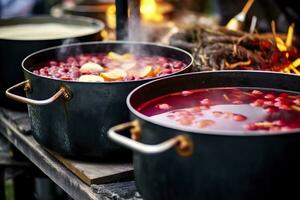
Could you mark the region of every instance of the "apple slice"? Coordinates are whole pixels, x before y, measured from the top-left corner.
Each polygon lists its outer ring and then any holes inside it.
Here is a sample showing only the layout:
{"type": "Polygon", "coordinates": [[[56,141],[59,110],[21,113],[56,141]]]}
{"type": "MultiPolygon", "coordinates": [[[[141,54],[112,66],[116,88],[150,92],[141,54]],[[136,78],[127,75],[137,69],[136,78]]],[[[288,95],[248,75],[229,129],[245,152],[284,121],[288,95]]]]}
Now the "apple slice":
{"type": "Polygon", "coordinates": [[[101,76],[93,75],[83,75],[77,80],[84,82],[103,82],[105,81],[101,76]]]}
{"type": "Polygon", "coordinates": [[[121,66],[122,69],[126,70],[130,70],[135,67],[137,63],[135,62],[126,62],[128,63],[123,63],[121,66]]]}
{"type": "Polygon", "coordinates": [[[96,63],[90,62],[83,64],[80,69],[80,72],[83,73],[90,73],[103,71],[105,69],[102,66],[96,63]]]}

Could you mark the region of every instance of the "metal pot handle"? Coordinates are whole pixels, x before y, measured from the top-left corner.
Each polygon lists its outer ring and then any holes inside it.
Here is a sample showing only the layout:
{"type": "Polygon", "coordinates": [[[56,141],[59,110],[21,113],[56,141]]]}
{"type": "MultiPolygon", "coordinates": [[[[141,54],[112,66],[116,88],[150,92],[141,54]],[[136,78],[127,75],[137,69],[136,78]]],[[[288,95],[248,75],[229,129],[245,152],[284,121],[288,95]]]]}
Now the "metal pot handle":
{"type": "Polygon", "coordinates": [[[46,105],[51,103],[58,99],[61,95],[64,99],[68,100],[71,98],[71,94],[66,88],[62,87],[60,88],[58,92],[57,92],[51,97],[47,99],[43,100],[35,100],[24,97],[11,93],[11,90],[13,90],[22,86],[24,87],[24,91],[28,92],[29,91],[31,90],[31,86],[29,80],[26,80],[11,87],[6,90],[6,96],[14,100],[19,102],[28,104],[33,105],[46,105]]]}
{"type": "Polygon", "coordinates": [[[189,136],[185,135],[179,135],[170,139],[167,140],[159,144],[152,145],[144,144],[134,140],[138,138],[140,134],[140,130],[138,121],[134,121],[125,123],[117,125],[109,129],[108,133],[108,137],[119,144],[129,148],[130,149],[136,151],[140,153],[149,154],[154,154],[161,153],[172,148],[173,147],[175,147],[179,155],[184,156],[189,156],[192,154],[193,148],[193,144],[189,136]],[[131,137],[134,139],[131,139],[122,135],[116,132],[127,130],[125,129],[131,129],[131,137]]]}

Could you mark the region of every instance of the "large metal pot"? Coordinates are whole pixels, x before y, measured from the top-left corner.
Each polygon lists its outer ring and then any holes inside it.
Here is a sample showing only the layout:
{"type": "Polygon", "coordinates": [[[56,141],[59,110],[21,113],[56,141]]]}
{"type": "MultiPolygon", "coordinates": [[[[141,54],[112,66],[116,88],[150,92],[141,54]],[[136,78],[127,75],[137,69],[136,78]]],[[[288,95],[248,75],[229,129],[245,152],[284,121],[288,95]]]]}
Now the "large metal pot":
{"type": "Polygon", "coordinates": [[[148,55],[159,55],[180,60],[187,64],[187,67],[178,72],[185,72],[189,70],[193,60],[192,56],[186,52],[177,48],[148,43],[128,42],[90,42],[54,47],[39,51],[27,57],[22,63],[26,81],[16,85],[7,90],[6,94],[11,98],[28,104],[28,108],[32,126],[33,136],[42,145],[52,150],[64,155],[94,157],[103,157],[107,154],[120,151],[120,146],[110,142],[107,137],[106,131],[112,126],[129,120],[129,112],[126,106],[126,98],[130,90],[152,79],[122,82],[105,82],[101,83],[70,81],[57,80],[39,76],[32,73],[31,69],[39,63],[55,59],[63,59],[71,55],[77,55],[80,53],[105,53],[112,51],[119,53],[123,53],[133,51],[148,55]],[[22,86],[27,90],[27,98],[17,96],[11,93],[11,89],[22,86]]]}
{"type": "Polygon", "coordinates": [[[300,130],[295,130],[290,133],[264,133],[234,134],[229,131],[219,132],[200,131],[190,132],[184,129],[176,129],[171,123],[167,126],[154,122],[136,110],[139,105],[151,99],[170,93],[199,88],[224,87],[234,86],[241,87],[254,87],[273,88],[300,92],[300,76],[266,72],[240,71],[222,71],[218,72],[211,72],[180,75],[162,79],[145,84],[132,91],[127,99],[127,105],[134,121],[116,126],[110,129],[108,134],[111,139],[120,144],[134,150],[134,165],[137,188],[145,200],[183,200],[201,200],[245,200],[286,199],[300,199],[299,183],[300,177],[300,130]],[[124,136],[119,132],[126,129],[132,129],[132,137],[139,140],[137,141],[124,136]]]}
{"type": "Polygon", "coordinates": [[[86,1],[69,4],[67,3],[58,4],[52,7],[50,12],[52,16],[75,15],[78,16],[84,16],[102,20],[106,23],[106,12],[109,7],[110,6],[114,5],[114,1],[110,0],[103,0],[105,1],[86,2],[86,1]]]}
{"type": "Polygon", "coordinates": [[[70,43],[101,40],[102,39],[100,33],[104,28],[103,22],[93,19],[84,17],[70,16],[61,17],[41,16],[36,16],[32,17],[19,17],[7,19],[0,19],[0,27],[20,25],[29,24],[37,24],[56,23],[66,25],[74,25],[92,27],[96,30],[92,33],[76,37],[67,37],[56,39],[32,39],[28,40],[12,39],[0,39],[0,55],[1,59],[0,76],[0,105],[8,107],[14,109],[22,109],[27,108],[20,104],[10,101],[6,98],[4,94],[6,89],[10,86],[24,80],[21,64],[22,60],[27,56],[32,53],[38,50],[44,49],[49,47],[54,46],[70,43]]]}

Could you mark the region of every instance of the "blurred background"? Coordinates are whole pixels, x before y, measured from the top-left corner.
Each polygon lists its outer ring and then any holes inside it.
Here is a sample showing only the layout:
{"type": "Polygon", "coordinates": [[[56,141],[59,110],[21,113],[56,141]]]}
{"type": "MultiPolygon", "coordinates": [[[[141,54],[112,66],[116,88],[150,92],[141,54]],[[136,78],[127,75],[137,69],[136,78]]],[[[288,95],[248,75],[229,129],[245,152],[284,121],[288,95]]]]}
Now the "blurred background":
{"type": "MultiPolygon", "coordinates": [[[[189,26],[197,24],[216,25],[224,25],[234,16],[240,12],[246,1],[240,0],[151,0],[129,0],[129,2],[139,2],[140,5],[141,19],[144,30],[156,30],[152,32],[159,30],[163,34],[170,28],[177,26],[189,26]]],[[[69,15],[76,15],[92,17],[102,20],[106,25],[106,30],[114,32],[115,26],[115,11],[114,0],[0,0],[0,18],[8,18],[16,16],[23,16],[49,14],[54,16],[69,15]]],[[[257,31],[262,32],[267,32],[271,31],[270,21],[275,19],[277,26],[277,32],[286,32],[290,23],[296,23],[296,32],[299,33],[297,26],[300,20],[295,0],[256,0],[248,13],[245,22],[245,31],[249,28],[253,16],[257,17],[257,31]]],[[[158,40],[150,33],[148,33],[147,40],[158,40]]],[[[109,35],[106,31],[105,36],[109,39],[114,39],[114,34],[109,35]]]]}
{"type": "MultiPolygon", "coordinates": [[[[133,34],[135,39],[150,41],[155,42],[168,43],[168,38],[173,34],[183,29],[201,25],[210,26],[223,26],[227,24],[229,20],[241,11],[247,0],[129,0],[130,13],[129,30],[133,34]],[[137,8],[139,12],[138,16],[133,14],[137,8]]],[[[101,20],[105,23],[105,30],[101,33],[104,40],[114,40],[116,37],[116,9],[114,0],[0,0],[0,19],[16,17],[39,15],[51,15],[57,17],[65,15],[75,15],[91,17],[101,20]]],[[[271,32],[271,21],[275,19],[277,32],[286,33],[289,25],[295,22],[295,32],[299,36],[299,24],[300,20],[299,11],[295,0],[256,0],[247,14],[243,31],[248,32],[254,15],[257,19],[256,26],[256,31],[262,33],[271,32]]],[[[9,200],[30,199],[43,199],[47,200],[58,199],[70,199],[66,194],[47,178],[40,173],[37,169],[29,169],[34,171],[34,179],[32,173],[26,174],[15,184],[10,178],[16,176],[15,172],[9,172],[5,179],[5,191],[9,200]],[[24,194],[32,192],[27,196],[24,194]]],[[[8,144],[0,144],[0,156],[2,151],[9,149],[8,144]]]]}

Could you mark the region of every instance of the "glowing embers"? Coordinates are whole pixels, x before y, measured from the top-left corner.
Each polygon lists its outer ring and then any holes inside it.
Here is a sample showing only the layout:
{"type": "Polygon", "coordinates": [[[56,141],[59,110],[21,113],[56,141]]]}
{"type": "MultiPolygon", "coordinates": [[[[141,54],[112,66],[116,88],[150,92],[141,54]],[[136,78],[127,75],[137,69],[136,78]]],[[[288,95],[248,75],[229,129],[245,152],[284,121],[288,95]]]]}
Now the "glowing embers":
{"type": "Polygon", "coordinates": [[[205,130],[220,132],[225,131],[232,131],[233,133],[244,132],[276,132],[289,131],[293,129],[300,128],[300,95],[298,94],[275,90],[247,88],[212,88],[210,89],[203,89],[179,92],[160,97],[147,102],[139,107],[138,111],[148,116],[156,122],[166,125],[171,125],[183,129],[196,131],[205,130]]]}

